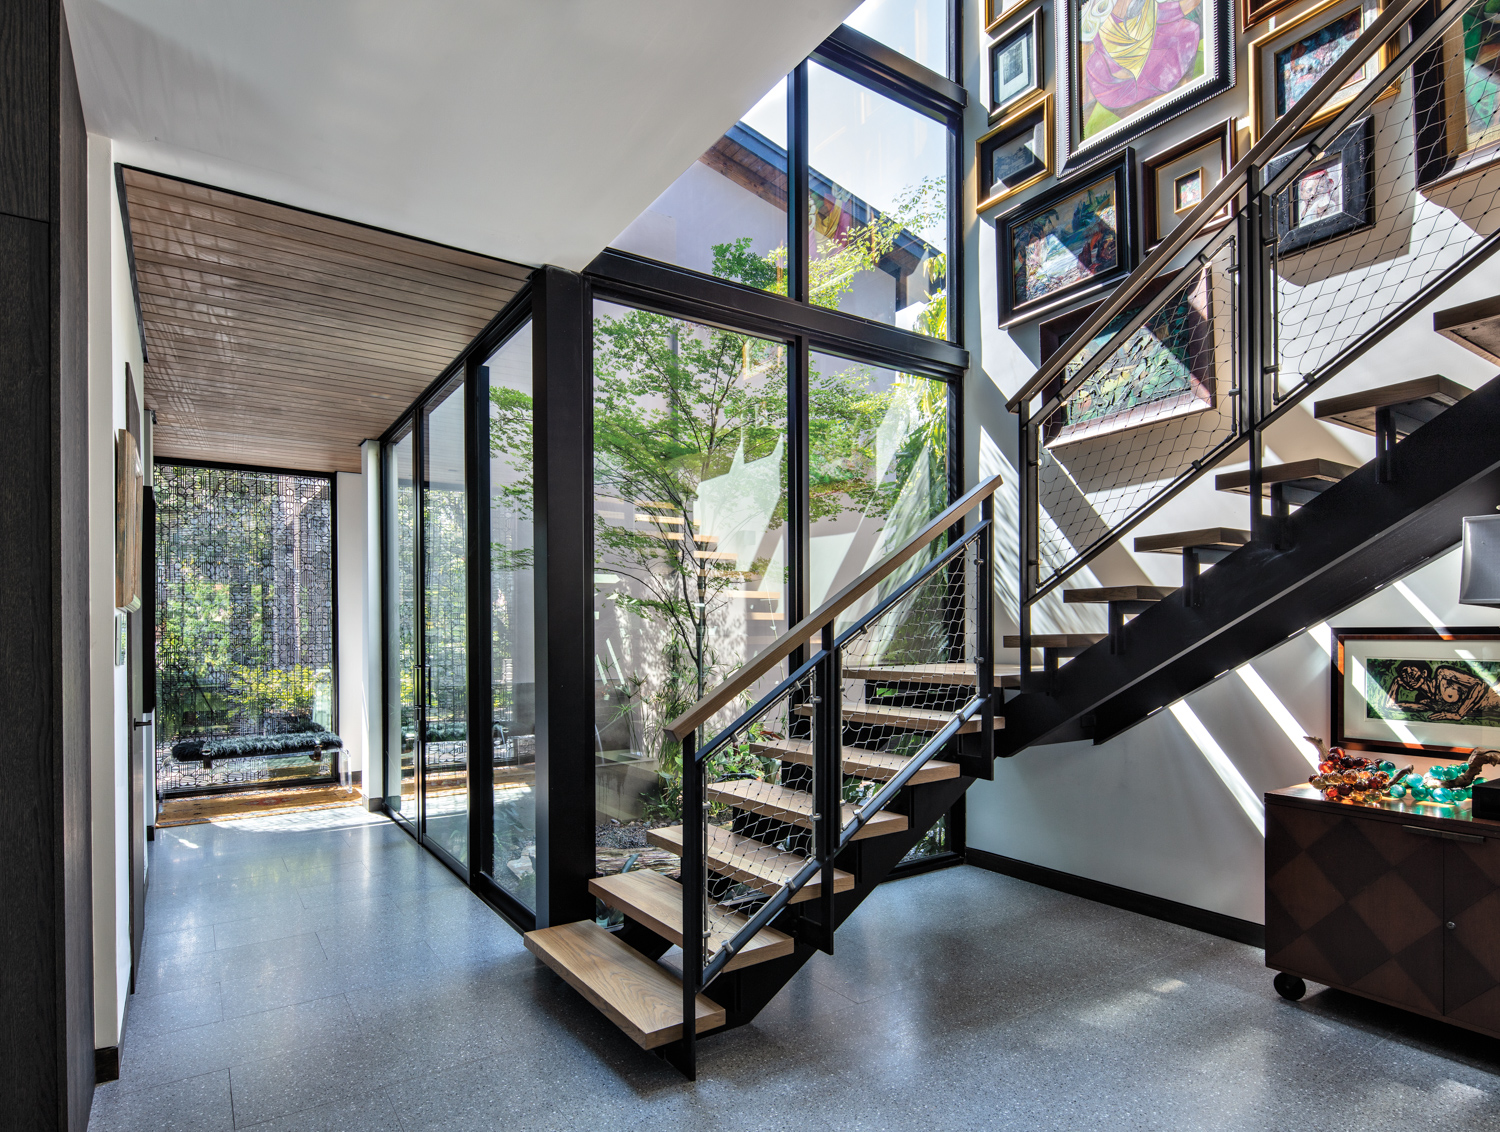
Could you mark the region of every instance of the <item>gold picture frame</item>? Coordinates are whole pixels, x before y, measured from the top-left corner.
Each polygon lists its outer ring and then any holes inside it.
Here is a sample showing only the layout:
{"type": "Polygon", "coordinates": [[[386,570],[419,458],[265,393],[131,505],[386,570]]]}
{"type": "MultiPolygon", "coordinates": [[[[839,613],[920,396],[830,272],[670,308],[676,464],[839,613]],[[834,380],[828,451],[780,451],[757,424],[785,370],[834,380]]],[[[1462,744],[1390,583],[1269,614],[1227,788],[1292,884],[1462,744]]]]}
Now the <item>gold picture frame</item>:
{"type": "Polygon", "coordinates": [[[975,143],[976,167],[978,182],[976,211],[982,212],[1034,186],[1052,175],[1054,143],[1053,132],[1053,100],[1050,94],[1041,91],[1011,111],[975,143]],[[993,162],[996,149],[1008,143],[1022,141],[1030,134],[1034,139],[1039,128],[1042,140],[1039,155],[1032,146],[1036,161],[1032,167],[1022,170],[1014,181],[1005,181],[997,189],[993,175],[993,162]]]}
{"type": "Polygon", "coordinates": [[[993,35],[1004,21],[1019,8],[1028,2],[1028,0],[984,0],[985,22],[985,32],[993,35]]]}
{"type": "MultiPolygon", "coordinates": [[[[1249,95],[1252,145],[1302,96],[1290,97],[1296,90],[1306,91],[1342,53],[1334,54],[1323,67],[1304,64],[1292,73],[1291,66],[1315,53],[1324,53],[1340,40],[1350,42],[1365,30],[1382,11],[1382,0],[1325,0],[1289,22],[1280,25],[1251,43],[1249,95]]],[[[1311,128],[1334,118],[1394,57],[1395,48],[1389,41],[1374,58],[1367,60],[1361,78],[1345,85],[1306,125],[1311,128]]],[[[1394,94],[1400,84],[1394,84],[1381,97],[1394,94]]]]}

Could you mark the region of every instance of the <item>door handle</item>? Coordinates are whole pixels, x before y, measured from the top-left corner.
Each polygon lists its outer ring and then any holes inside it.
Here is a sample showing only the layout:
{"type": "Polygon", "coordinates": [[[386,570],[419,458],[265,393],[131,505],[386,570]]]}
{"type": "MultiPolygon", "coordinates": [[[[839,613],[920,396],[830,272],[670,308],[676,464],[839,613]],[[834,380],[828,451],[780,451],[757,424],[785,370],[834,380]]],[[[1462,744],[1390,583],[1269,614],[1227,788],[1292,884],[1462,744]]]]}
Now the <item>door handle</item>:
{"type": "Polygon", "coordinates": [[[1466,843],[1477,843],[1481,844],[1487,839],[1483,836],[1457,833],[1420,826],[1403,825],[1402,829],[1411,834],[1466,843]]]}

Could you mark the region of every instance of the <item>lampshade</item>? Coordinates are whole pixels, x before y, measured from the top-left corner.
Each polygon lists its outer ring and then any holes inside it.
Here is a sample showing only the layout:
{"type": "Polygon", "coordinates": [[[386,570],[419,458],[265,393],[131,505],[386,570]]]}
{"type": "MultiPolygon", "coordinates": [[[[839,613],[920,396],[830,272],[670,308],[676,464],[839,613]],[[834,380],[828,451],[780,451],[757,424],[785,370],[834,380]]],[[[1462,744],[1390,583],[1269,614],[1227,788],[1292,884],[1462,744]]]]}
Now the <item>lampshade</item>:
{"type": "Polygon", "coordinates": [[[1484,606],[1500,606],[1500,515],[1466,516],[1463,521],[1462,567],[1459,600],[1461,604],[1484,606]]]}

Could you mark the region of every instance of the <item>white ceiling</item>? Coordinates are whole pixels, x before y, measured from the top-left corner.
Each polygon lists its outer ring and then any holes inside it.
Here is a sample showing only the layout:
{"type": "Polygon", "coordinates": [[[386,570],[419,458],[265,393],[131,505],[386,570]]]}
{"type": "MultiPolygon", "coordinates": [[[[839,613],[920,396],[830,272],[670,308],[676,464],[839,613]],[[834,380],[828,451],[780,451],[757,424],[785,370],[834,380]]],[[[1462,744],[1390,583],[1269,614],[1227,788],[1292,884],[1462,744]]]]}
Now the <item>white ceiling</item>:
{"type": "Polygon", "coordinates": [[[116,158],[126,163],[520,262],[582,268],[729,126],[857,7],[857,0],[65,0],[88,128],[116,140],[116,158]]]}

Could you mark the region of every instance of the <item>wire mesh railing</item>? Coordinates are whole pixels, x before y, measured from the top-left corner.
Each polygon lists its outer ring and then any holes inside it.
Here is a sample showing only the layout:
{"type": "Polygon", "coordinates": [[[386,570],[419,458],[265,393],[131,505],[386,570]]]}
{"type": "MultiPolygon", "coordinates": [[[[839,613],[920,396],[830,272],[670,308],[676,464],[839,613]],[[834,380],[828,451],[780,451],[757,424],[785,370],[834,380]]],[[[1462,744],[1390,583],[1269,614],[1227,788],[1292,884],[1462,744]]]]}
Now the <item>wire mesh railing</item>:
{"type": "Polygon", "coordinates": [[[1022,422],[1020,629],[1023,673],[1029,671],[1032,607],[1217,463],[1249,456],[1249,528],[1255,538],[1269,537],[1279,513],[1265,514],[1262,433],[1272,422],[1399,327],[1500,245],[1500,72],[1490,66],[1500,47],[1485,1],[1419,4],[1403,0],[1386,8],[1314,87],[1273,124],[1203,203],[1080,328],[1010,403],[1022,422]]]}

